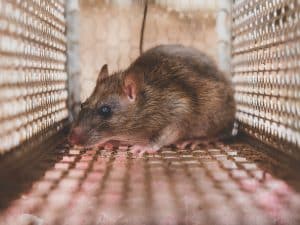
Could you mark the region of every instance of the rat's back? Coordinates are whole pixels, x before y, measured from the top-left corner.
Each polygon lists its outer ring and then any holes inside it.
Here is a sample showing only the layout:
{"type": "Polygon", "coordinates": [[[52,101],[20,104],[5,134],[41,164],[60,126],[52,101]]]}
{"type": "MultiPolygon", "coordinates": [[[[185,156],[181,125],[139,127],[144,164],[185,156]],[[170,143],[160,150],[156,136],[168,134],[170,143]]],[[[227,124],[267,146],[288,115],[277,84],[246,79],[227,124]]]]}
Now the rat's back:
{"type": "Polygon", "coordinates": [[[161,106],[165,111],[166,116],[170,116],[170,120],[177,120],[182,129],[186,129],[183,133],[184,139],[203,137],[212,137],[217,136],[221,133],[227,132],[231,130],[233,124],[235,108],[233,98],[233,93],[230,82],[226,80],[225,76],[218,68],[212,59],[197,49],[180,45],[161,45],[148,50],[139,57],[131,65],[127,71],[133,71],[144,74],[145,83],[149,85],[153,88],[153,99],[160,95],[161,101],[161,106]],[[183,109],[178,111],[183,112],[178,115],[174,114],[174,105],[180,105],[183,109]],[[184,96],[186,104],[178,104],[178,96],[184,96]]]}
{"type": "Polygon", "coordinates": [[[160,45],[150,49],[145,52],[132,63],[130,67],[135,69],[138,68],[142,69],[146,76],[152,75],[153,76],[160,75],[154,71],[157,71],[161,73],[166,71],[165,76],[172,76],[171,71],[177,71],[181,69],[192,71],[196,73],[203,78],[213,79],[217,81],[219,80],[224,81],[225,78],[221,72],[218,69],[215,63],[212,59],[202,52],[194,48],[190,47],[186,47],[178,44],[174,45],[160,45]]]}

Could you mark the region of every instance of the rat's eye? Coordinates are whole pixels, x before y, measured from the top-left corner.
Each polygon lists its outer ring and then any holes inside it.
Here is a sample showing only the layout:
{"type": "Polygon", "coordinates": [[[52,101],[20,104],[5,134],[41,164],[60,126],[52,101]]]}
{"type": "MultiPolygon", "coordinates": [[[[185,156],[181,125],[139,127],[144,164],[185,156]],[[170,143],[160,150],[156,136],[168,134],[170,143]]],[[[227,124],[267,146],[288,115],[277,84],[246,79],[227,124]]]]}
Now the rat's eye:
{"type": "Polygon", "coordinates": [[[99,111],[99,113],[102,117],[107,118],[111,116],[112,112],[111,107],[107,105],[104,105],[100,107],[98,113],[99,111]]]}

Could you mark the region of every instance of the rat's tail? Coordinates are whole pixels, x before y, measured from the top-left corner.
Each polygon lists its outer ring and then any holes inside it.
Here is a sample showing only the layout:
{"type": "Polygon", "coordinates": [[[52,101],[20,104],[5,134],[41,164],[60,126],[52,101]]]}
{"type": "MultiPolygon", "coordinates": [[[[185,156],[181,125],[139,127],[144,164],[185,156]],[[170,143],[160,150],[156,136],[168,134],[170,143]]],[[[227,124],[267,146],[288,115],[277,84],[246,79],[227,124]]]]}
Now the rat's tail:
{"type": "Polygon", "coordinates": [[[147,13],[148,7],[148,0],[145,0],[144,11],[142,23],[140,35],[140,42],[139,44],[140,56],[143,52],[143,47],[144,35],[145,25],[147,13]]]}

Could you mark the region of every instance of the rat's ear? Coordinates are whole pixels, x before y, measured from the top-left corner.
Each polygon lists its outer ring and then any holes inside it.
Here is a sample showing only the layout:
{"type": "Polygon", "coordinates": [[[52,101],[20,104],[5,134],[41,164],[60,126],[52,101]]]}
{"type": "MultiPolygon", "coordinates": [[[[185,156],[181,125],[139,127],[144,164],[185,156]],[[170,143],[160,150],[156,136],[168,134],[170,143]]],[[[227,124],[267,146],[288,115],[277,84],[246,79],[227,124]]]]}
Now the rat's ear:
{"type": "Polygon", "coordinates": [[[108,69],[108,68],[107,64],[104,64],[101,69],[98,76],[98,80],[97,81],[99,82],[103,79],[109,76],[108,69]]]}
{"type": "Polygon", "coordinates": [[[133,73],[129,73],[124,75],[124,92],[128,99],[132,102],[136,100],[136,98],[142,87],[143,81],[143,76],[139,74],[133,73]]]}

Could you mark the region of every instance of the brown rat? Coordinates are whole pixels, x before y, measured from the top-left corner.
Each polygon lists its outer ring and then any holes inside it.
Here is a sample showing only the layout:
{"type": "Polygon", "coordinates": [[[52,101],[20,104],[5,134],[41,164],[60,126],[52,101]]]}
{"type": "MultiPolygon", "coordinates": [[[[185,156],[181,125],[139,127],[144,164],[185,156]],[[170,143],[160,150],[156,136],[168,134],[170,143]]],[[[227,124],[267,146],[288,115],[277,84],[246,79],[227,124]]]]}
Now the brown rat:
{"type": "Polygon", "coordinates": [[[193,140],[199,138],[217,138],[221,135],[230,133],[234,122],[235,106],[233,98],[233,92],[230,84],[211,59],[196,49],[179,45],[160,45],[145,52],[132,63],[126,70],[109,75],[107,65],[103,66],[99,75],[95,89],[89,98],[83,103],[78,119],[74,124],[70,137],[71,143],[87,147],[90,146],[101,145],[110,141],[117,141],[129,145],[133,145],[132,150],[136,152],[155,152],[164,146],[188,140],[193,140]]]}

